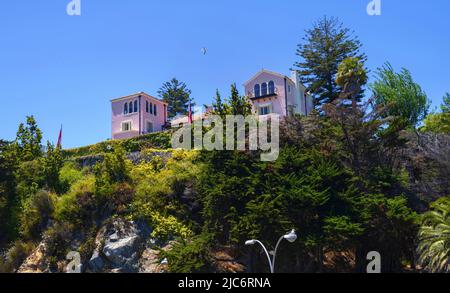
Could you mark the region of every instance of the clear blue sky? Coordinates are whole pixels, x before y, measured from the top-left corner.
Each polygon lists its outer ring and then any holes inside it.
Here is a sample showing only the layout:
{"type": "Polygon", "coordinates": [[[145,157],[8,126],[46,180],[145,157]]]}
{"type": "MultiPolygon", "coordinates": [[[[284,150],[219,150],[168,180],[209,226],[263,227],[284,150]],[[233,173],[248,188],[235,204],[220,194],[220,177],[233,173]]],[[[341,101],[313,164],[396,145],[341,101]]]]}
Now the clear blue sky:
{"type": "Polygon", "coordinates": [[[358,35],[369,58],[367,66],[372,70],[389,60],[396,68],[405,67],[409,69],[433,102],[433,107],[438,106],[444,93],[450,90],[450,0],[382,0],[382,16],[370,17],[365,13],[368,0],[152,0],[119,1],[115,0],[82,0],[82,16],[72,18],[65,13],[68,0],[2,1],[0,7],[0,139],[14,139],[18,124],[28,115],[35,115],[46,139],[56,142],[60,124],[64,125],[63,145],[67,148],[95,143],[110,138],[110,99],[141,91],[155,95],[161,84],[173,77],[185,81],[191,89],[197,104],[209,103],[218,87],[224,95],[229,93],[229,85],[234,82],[240,85],[262,67],[287,74],[297,58],[295,52],[297,45],[313,22],[324,15],[337,16],[358,35]],[[201,47],[208,47],[208,55],[202,56],[201,47]]]}

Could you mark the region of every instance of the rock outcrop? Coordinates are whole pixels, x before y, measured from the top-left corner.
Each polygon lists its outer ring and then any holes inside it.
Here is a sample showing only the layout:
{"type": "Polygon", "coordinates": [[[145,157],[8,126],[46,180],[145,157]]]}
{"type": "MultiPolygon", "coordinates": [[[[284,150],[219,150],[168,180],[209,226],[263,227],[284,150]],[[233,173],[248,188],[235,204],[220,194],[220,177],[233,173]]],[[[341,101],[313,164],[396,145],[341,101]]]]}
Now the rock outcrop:
{"type": "Polygon", "coordinates": [[[103,226],[99,231],[96,238],[96,247],[90,260],[88,266],[88,270],[92,272],[122,272],[131,273],[138,272],[139,268],[139,262],[142,252],[145,247],[145,242],[151,232],[151,228],[143,223],[138,223],[121,219],[115,219],[103,226]]]}
{"type": "Polygon", "coordinates": [[[154,244],[150,243],[149,244],[142,254],[141,258],[139,262],[139,273],[164,273],[168,271],[168,265],[165,261],[161,262],[160,257],[160,251],[169,251],[173,246],[173,241],[159,249],[157,249],[154,244]]]}
{"type": "Polygon", "coordinates": [[[47,252],[47,244],[45,238],[34,251],[24,262],[17,271],[17,273],[46,273],[50,272],[49,269],[49,265],[46,258],[47,252]]]}

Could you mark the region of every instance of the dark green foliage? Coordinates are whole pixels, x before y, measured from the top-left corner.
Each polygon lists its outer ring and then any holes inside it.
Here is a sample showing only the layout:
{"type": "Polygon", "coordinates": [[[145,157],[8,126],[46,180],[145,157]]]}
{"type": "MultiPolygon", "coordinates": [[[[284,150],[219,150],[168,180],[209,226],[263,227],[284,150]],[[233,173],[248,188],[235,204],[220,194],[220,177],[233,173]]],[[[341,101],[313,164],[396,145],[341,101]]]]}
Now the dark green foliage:
{"type": "Polygon", "coordinates": [[[417,228],[415,221],[416,216],[409,207],[405,198],[400,196],[401,177],[387,165],[385,158],[374,157],[373,148],[383,149],[383,141],[372,141],[370,137],[362,138],[369,134],[375,136],[378,128],[369,123],[365,125],[361,122],[349,126],[347,121],[343,121],[348,131],[342,131],[342,127],[331,118],[313,116],[306,118],[291,118],[282,134],[282,147],[277,162],[262,163],[256,154],[241,152],[202,152],[205,168],[199,183],[206,232],[211,233],[223,245],[233,244],[241,247],[247,239],[257,239],[269,244],[276,243],[279,236],[294,228],[298,231],[299,241],[285,249],[291,260],[281,256],[279,264],[281,271],[323,271],[325,253],[332,251],[349,251],[355,254],[357,261],[354,271],[361,270],[370,249],[384,252],[384,271],[399,271],[401,267],[400,260],[411,261],[414,248],[414,235],[417,228]],[[356,153],[358,164],[348,158],[352,149],[356,153]],[[346,134],[350,141],[359,142],[350,146],[345,138],[346,134]],[[372,172],[378,166],[380,172],[372,172]],[[292,263],[292,259],[297,259],[297,263],[292,263]],[[372,193],[380,191],[385,194],[372,193]]]}
{"type": "Polygon", "coordinates": [[[30,161],[42,156],[41,149],[42,132],[38,127],[36,121],[33,116],[29,116],[25,125],[21,123],[17,132],[16,145],[18,149],[18,155],[22,161],[30,161]]]}
{"type": "Polygon", "coordinates": [[[55,192],[59,192],[63,190],[62,182],[61,184],[60,179],[60,172],[63,166],[63,158],[61,152],[61,147],[54,147],[49,141],[47,144],[46,156],[43,159],[43,169],[45,180],[46,185],[48,189],[55,192]]]}
{"type": "Polygon", "coordinates": [[[228,102],[229,102],[229,108],[230,112],[227,114],[232,115],[241,115],[246,116],[251,114],[251,106],[248,100],[245,96],[240,96],[239,92],[235,84],[234,83],[231,87],[231,95],[228,102]]]}
{"type": "Polygon", "coordinates": [[[227,115],[238,115],[247,116],[251,114],[252,110],[251,105],[248,100],[246,96],[241,96],[237,88],[236,83],[231,85],[230,97],[225,101],[223,101],[220,94],[218,89],[216,93],[215,101],[213,105],[214,114],[223,117],[227,115]]]}
{"type": "Polygon", "coordinates": [[[23,239],[32,240],[39,240],[43,231],[47,228],[48,221],[52,218],[54,210],[54,204],[55,198],[48,193],[44,191],[39,191],[26,200],[23,205],[23,210],[20,216],[20,232],[23,239]]]}
{"type": "Polygon", "coordinates": [[[215,96],[213,104],[212,104],[215,114],[220,116],[224,116],[225,114],[225,106],[220,93],[218,89],[216,91],[216,96],[215,96]]]}
{"type": "Polygon", "coordinates": [[[332,102],[339,97],[341,89],[336,83],[336,76],[338,72],[338,67],[345,58],[354,57],[364,62],[366,59],[366,55],[360,52],[361,44],[359,40],[353,36],[350,30],[343,27],[343,25],[337,18],[331,18],[325,17],[315,23],[313,28],[306,31],[306,37],[303,38],[304,42],[298,45],[297,54],[302,60],[293,65],[300,73],[302,82],[315,97],[315,104],[320,106],[326,103],[332,102]]]}
{"type": "Polygon", "coordinates": [[[179,114],[186,115],[189,109],[190,102],[192,106],[196,106],[192,102],[190,97],[191,91],[187,87],[185,83],[178,81],[175,77],[170,81],[164,83],[158,92],[159,97],[165,102],[168,103],[168,112],[169,118],[175,117],[179,114]]]}
{"type": "Polygon", "coordinates": [[[2,229],[0,229],[0,243],[4,242],[7,238],[11,238],[12,234],[14,234],[15,219],[14,218],[14,206],[16,206],[17,198],[15,197],[16,181],[15,173],[18,167],[18,159],[16,149],[13,144],[5,141],[0,141],[0,220],[2,224],[2,229]]]}
{"type": "Polygon", "coordinates": [[[212,239],[210,235],[206,234],[201,234],[188,241],[180,240],[182,242],[176,242],[171,250],[166,252],[161,251],[160,256],[162,258],[168,258],[169,270],[170,272],[179,273],[205,273],[210,272],[211,264],[211,258],[209,248],[212,248],[212,239]]]}

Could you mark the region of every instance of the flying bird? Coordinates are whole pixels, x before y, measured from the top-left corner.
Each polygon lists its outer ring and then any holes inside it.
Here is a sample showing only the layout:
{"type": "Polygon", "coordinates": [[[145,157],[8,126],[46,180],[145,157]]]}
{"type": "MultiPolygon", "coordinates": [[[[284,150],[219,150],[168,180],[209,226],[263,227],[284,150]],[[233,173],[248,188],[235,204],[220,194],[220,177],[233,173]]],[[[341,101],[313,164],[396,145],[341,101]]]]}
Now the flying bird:
{"type": "Polygon", "coordinates": [[[202,55],[206,55],[207,51],[207,48],[205,47],[204,46],[201,50],[201,52],[204,54],[202,55]]]}

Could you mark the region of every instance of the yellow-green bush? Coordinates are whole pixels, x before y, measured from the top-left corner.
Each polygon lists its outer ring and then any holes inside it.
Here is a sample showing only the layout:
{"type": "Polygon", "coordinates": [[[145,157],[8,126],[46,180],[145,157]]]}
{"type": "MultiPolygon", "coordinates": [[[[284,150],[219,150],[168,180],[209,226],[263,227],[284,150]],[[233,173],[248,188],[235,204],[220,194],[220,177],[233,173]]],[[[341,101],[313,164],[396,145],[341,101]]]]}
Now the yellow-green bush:
{"type": "Polygon", "coordinates": [[[81,224],[83,221],[83,215],[84,215],[94,208],[93,200],[94,202],[95,178],[93,175],[87,175],[82,179],[78,181],[72,185],[69,192],[59,198],[56,204],[55,213],[55,219],[61,222],[70,222],[76,224],[81,224]]]}
{"type": "Polygon", "coordinates": [[[152,237],[164,242],[174,238],[179,237],[185,239],[189,237],[193,234],[191,230],[185,225],[178,220],[174,216],[168,215],[164,215],[158,211],[149,203],[140,203],[134,206],[133,213],[131,216],[131,219],[136,220],[146,220],[153,229],[151,236],[152,237]]]}
{"type": "Polygon", "coordinates": [[[62,189],[66,192],[69,190],[72,185],[83,178],[83,171],[78,168],[74,162],[69,161],[65,163],[60,171],[59,177],[62,189]]]}
{"type": "Polygon", "coordinates": [[[189,181],[194,181],[197,175],[198,166],[193,163],[197,155],[197,152],[183,151],[178,150],[172,152],[172,157],[167,161],[166,165],[161,169],[160,158],[156,157],[150,162],[140,164],[134,167],[131,172],[131,176],[136,187],[136,193],[131,205],[132,217],[135,219],[145,219],[154,227],[153,237],[165,240],[171,236],[186,238],[192,235],[192,231],[176,217],[182,214],[187,214],[184,209],[179,197],[189,181]]]}

